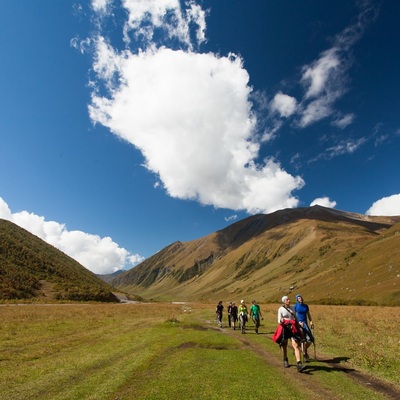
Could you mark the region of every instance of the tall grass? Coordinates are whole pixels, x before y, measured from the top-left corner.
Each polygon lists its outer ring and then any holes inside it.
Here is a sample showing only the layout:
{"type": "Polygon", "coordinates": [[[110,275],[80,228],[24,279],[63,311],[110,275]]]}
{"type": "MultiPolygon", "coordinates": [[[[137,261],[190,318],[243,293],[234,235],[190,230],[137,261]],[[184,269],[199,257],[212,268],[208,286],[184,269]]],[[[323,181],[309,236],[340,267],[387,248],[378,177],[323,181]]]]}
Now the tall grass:
{"type": "Polygon", "coordinates": [[[400,386],[400,336],[397,331],[400,321],[400,307],[326,306],[314,306],[312,314],[317,324],[315,331],[321,352],[337,357],[348,358],[350,363],[379,377],[395,383],[400,386]]]}
{"type": "MultiPolygon", "coordinates": [[[[0,307],[0,397],[9,400],[29,400],[94,399],[98,400],[157,399],[264,399],[281,397],[299,400],[313,398],[319,393],[330,399],[371,399],[371,390],[361,387],[338,371],[327,371],[321,362],[313,363],[316,369],[310,374],[298,374],[293,367],[286,371],[282,368],[278,346],[269,339],[276,325],[276,307],[269,305],[263,308],[265,317],[260,336],[250,330],[246,336],[227,329],[217,330],[214,318],[214,305],[200,304],[166,304],[124,304],[13,305],[0,307]]],[[[316,326],[318,356],[347,359],[355,365],[374,372],[398,385],[399,364],[391,364],[391,375],[384,372],[397,349],[395,338],[384,346],[376,337],[381,331],[374,324],[374,313],[381,312],[376,324],[397,310],[344,307],[315,306],[311,308],[316,326]],[[375,357],[378,353],[382,360],[372,365],[373,355],[363,350],[360,340],[368,337],[373,344],[375,357]],[[369,336],[361,334],[366,328],[370,329],[369,336]],[[351,343],[347,340],[351,333],[351,343]]],[[[375,399],[382,398],[374,392],[375,399]]]]}

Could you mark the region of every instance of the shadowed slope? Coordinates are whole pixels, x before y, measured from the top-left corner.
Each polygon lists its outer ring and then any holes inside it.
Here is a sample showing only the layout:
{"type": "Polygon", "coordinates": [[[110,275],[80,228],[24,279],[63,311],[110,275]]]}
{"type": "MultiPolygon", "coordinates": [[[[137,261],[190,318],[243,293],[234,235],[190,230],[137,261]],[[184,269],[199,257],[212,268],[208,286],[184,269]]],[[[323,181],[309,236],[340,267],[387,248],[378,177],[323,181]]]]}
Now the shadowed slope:
{"type": "Polygon", "coordinates": [[[119,301],[112,293],[112,288],[107,284],[72,258],[20,227],[8,221],[0,219],[0,299],[30,299],[37,298],[45,300],[73,300],[86,301],[90,300],[99,301],[119,301]]]}

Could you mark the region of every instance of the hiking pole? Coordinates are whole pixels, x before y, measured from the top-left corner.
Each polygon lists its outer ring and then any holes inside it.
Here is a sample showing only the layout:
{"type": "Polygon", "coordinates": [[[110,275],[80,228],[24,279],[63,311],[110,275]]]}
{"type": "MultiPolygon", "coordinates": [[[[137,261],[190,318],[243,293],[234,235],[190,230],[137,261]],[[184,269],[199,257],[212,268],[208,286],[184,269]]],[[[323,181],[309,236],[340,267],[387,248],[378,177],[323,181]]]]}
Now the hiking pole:
{"type": "Polygon", "coordinates": [[[312,329],[313,342],[314,352],[314,360],[317,361],[316,350],[315,338],[314,327],[312,329]]]}

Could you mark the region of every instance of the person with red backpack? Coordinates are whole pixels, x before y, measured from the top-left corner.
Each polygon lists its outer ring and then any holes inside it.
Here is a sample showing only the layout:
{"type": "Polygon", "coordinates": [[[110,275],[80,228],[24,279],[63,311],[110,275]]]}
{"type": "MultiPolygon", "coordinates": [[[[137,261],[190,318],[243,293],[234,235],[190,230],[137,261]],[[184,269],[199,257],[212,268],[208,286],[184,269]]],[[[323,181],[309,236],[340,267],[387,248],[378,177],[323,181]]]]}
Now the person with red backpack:
{"type": "Polygon", "coordinates": [[[276,335],[279,330],[279,337],[273,338],[279,345],[282,351],[283,359],[285,368],[289,367],[287,352],[288,340],[290,339],[295,352],[295,355],[297,363],[297,370],[300,372],[305,368],[301,361],[301,335],[298,318],[294,309],[290,305],[290,299],[286,296],[282,296],[282,306],[278,310],[278,322],[280,325],[277,330],[276,335]]]}

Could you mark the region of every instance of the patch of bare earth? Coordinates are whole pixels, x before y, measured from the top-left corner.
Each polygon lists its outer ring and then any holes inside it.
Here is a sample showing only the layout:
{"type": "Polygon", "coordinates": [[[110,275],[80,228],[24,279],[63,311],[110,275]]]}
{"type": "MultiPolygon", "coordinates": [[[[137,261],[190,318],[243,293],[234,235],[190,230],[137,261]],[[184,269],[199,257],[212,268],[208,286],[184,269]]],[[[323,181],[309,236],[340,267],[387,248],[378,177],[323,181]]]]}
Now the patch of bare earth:
{"type": "Polygon", "coordinates": [[[54,290],[54,283],[49,282],[45,280],[41,280],[39,281],[40,285],[40,290],[42,294],[42,296],[46,297],[48,299],[54,299],[57,292],[58,291],[54,290]]]}

